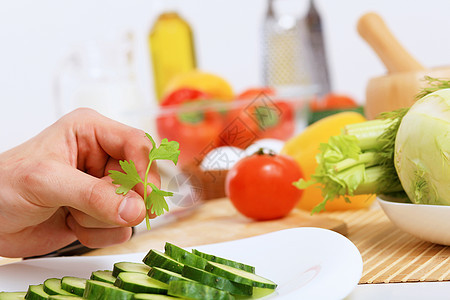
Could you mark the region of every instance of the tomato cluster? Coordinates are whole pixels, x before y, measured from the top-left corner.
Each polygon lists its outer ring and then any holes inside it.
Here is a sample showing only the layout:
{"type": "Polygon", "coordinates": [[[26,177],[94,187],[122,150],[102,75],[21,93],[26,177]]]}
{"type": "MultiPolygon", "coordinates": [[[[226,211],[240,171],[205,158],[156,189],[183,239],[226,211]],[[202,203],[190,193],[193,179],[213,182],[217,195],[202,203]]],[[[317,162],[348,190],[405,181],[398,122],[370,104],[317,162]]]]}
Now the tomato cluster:
{"type": "Polygon", "coordinates": [[[273,90],[268,88],[249,89],[237,96],[235,101],[226,105],[221,101],[212,100],[210,95],[197,89],[189,88],[180,88],[167,95],[161,102],[163,109],[157,118],[156,123],[159,136],[173,140],[177,140],[180,144],[181,154],[178,161],[182,166],[195,161],[199,162],[211,150],[220,146],[232,146],[244,149],[258,139],[267,138],[274,138],[285,140],[293,135],[295,127],[295,110],[291,102],[279,100],[274,100],[275,94],[273,90]]]}

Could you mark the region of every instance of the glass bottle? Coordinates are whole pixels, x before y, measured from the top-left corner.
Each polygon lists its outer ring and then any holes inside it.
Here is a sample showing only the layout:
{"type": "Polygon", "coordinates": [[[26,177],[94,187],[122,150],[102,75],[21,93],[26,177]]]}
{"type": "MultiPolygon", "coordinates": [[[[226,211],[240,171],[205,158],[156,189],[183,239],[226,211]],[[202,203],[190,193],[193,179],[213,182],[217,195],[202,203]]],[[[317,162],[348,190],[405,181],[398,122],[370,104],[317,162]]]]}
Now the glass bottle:
{"type": "Polygon", "coordinates": [[[153,69],[154,85],[157,100],[160,102],[163,95],[166,84],[176,75],[195,69],[196,65],[195,50],[192,30],[189,24],[175,11],[169,10],[162,13],[157,19],[152,28],[148,38],[150,52],[153,69]]]}

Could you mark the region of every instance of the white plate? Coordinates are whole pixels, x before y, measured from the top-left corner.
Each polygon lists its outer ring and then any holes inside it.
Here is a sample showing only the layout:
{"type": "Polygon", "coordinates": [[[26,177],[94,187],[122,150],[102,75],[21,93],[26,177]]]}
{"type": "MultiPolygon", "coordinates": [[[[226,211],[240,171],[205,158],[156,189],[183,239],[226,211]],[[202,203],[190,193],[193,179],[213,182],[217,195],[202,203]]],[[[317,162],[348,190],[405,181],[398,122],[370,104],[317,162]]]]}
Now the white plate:
{"type": "Polygon", "coordinates": [[[404,203],[401,199],[391,198],[382,195],[377,198],[380,205],[390,220],[398,227],[404,231],[423,240],[444,245],[450,245],[450,231],[448,230],[450,227],[450,206],[404,203]]]}
{"type": "MultiPolygon", "coordinates": [[[[246,263],[255,266],[257,274],[272,280],[278,284],[276,291],[263,299],[343,299],[355,288],[362,274],[362,259],[357,247],[345,237],[330,230],[310,227],[289,229],[240,240],[194,247],[198,250],[246,263]]],[[[41,284],[46,278],[68,276],[89,277],[91,272],[97,270],[112,269],[113,263],[120,261],[131,261],[140,262],[146,253],[136,253],[123,255],[47,258],[26,261],[0,266],[0,291],[25,291],[30,284],[41,284]]]]}

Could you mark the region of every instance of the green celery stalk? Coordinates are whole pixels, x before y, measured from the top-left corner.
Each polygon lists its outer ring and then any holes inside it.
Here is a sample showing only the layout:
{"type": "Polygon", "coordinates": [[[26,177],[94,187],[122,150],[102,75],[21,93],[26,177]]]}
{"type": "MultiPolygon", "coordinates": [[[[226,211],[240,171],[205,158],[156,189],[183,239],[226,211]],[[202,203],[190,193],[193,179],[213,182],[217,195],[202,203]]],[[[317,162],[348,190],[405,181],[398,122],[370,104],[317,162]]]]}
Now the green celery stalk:
{"type": "Polygon", "coordinates": [[[331,137],[327,143],[320,146],[320,152],[317,156],[318,167],[309,181],[300,180],[293,184],[301,190],[312,185],[318,184],[322,190],[324,200],[313,209],[313,213],[324,210],[326,203],[340,196],[344,196],[346,201],[350,201],[348,196],[364,194],[381,194],[402,193],[403,189],[394,166],[394,148],[396,134],[401,121],[408,109],[401,109],[388,113],[382,114],[379,119],[348,125],[344,129],[342,135],[331,137]]]}

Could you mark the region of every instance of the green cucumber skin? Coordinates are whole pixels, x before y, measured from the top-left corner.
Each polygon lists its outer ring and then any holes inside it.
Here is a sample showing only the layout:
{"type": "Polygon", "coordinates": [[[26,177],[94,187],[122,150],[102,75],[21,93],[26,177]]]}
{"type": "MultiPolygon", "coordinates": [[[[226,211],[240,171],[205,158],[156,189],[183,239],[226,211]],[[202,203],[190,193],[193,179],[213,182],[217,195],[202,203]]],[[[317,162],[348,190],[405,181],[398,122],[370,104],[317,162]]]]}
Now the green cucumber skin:
{"type": "Polygon", "coordinates": [[[148,274],[148,276],[149,276],[161,282],[168,284],[172,281],[180,281],[178,280],[185,281],[192,281],[191,279],[183,277],[180,274],[167,270],[156,267],[152,267],[148,274]]]}
{"type": "Polygon", "coordinates": [[[9,300],[24,299],[26,292],[0,292],[0,300],[9,300]]]}
{"type": "Polygon", "coordinates": [[[116,278],[120,272],[136,272],[143,273],[147,274],[150,269],[150,267],[142,263],[130,262],[119,262],[115,263],[113,268],[112,275],[116,278]]]}
{"type": "Polygon", "coordinates": [[[180,298],[166,295],[150,294],[140,293],[138,293],[134,295],[133,299],[136,300],[171,300],[176,299],[180,300],[180,298]]]}
{"type": "Polygon", "coordinates": [[[28,300],[43,300],[48,299],[49,295],[44,290],[44,285],[42,284],[38,284],[40,285],[30,285],[28,288],[28,290],[24,298],[28,300]]]}
{"type": "Polygon", "coordinates": [[[79,296],[83,296],[85,288],[86,283],[86,279],[82,278],[67,276],[66,276],[61,279],[61,288],[66,291],[75,295],[79,296]]]}
{"type": "Polygon", "coordinates": [[[77,296],[61,295],[50,295],[48,299],[49,300],[69,300],[84,299],[81,297],[77,296]]]}
{"type": "Polygon", "coordinates": [[[235,269],[239,272],[248,273],[249,276],[256,276],[263,280],[267,282],[262,282],[247,278],[233,273],[223,268],[226,267],[233,268],[228,266],[213,262],[208,262],[207,266],[205,267],[205,271],[215,274],[219,276],[224,277],[234,282],[252,286],[255,287],[274,289],[278,286],[269,280],[250,272],[247,272],[239,269],[235,269]]]}
{"type": "Polygon", "coordinates": [[[182,276],[186,277],[205,285],[224,291],[228,292],[234,295],[248,296],[252,295],[253,291],[253,287],[251,285],[247,285],[233,282],[223,277],[204,271],[204,270],[188,266],[185,266],[182,273],[182,276]]]}
{"type": "Polygon", "coordinates": [[[144,258],[143,261],[145,264],[151,267],[158,267],[172,271],[181,274],[184,265],[181,263],[172,258],[168,255],[164,253],[151,249],[144,258]]]}
{"type": "Polygon", "coordinates": [[[90,279],[109,283],[114,284],[114,283],[116,279],[117,278],[112,275],[112,271],[108,270],[99,270],[91,273],[90,279]]]}
{"type": "Polygon", "coordinates": [[[236,268],[241,269],[248,272],[255,273],[255,267],[246,264],[231,260],[220,257],[213,255],[201,252],[195,249],[192,249],[192,253],[205,259],[209,261],[215,262],[230,266],[236,268]]]}
{"type": "Polygon", "coordinates": [[[84,292],[83,298],[90,300],[108,300],[112,299],[117,300],[129,300],[133,299],[134,293],[127,291],[121,289],[109,283],[99,281],[91,280],[87,280],[86,285],[85,294],[84,292]]]}
{"type": "Polygon", "coordinates": [[[169,287],[168,294],[174,296],[195,300],[197,299],[202,300],[233,300],[236,298],[227,292],[216,289],[196,282],[176,281],[171,281],[169,287]]]}
{"type": "Polygon", "coordinates": [[[45,292],[50,295],[73,295],[73,294],[66,291],[61,287],[61,279],[57,278],[50,278],[44,281],[44,287],[43,287],[45,292]]]}
{"type": "Polygon", "coordinates": [[[147,281],[143,285],[134,280],[129,278],[131,272],[121,272],[118,276],[114,284],[116,287],[135,293],[163,294],[167,294],[168,289],[168,285],[150,277],[148,275],[140,273],[135,273],[131,276],[137,276],[143,278],[139,280],[143,280],[147,281]]]}
{"type": "Polygon", "coordinates": [[[165,254],[166,254],[177,261],[185,265],[187,265],[202,269],[204,269],[208,261],[207,260],[188,251],[170,243],[166,243],[165,246],[165,254]]]}

